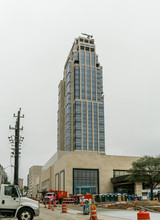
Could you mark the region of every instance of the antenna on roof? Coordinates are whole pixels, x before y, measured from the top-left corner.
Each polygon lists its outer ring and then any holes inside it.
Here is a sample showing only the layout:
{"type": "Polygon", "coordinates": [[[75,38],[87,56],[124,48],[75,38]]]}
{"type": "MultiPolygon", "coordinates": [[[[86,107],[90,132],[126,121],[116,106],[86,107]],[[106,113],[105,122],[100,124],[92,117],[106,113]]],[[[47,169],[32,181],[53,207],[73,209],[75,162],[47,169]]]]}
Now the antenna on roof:
{"type": "Polygon", "coordinates": [[[87,36],[88,40],[89,39],[93,38],[93,35],[85,34],[87,33],[83,33],[81,34],[87,36]]]}

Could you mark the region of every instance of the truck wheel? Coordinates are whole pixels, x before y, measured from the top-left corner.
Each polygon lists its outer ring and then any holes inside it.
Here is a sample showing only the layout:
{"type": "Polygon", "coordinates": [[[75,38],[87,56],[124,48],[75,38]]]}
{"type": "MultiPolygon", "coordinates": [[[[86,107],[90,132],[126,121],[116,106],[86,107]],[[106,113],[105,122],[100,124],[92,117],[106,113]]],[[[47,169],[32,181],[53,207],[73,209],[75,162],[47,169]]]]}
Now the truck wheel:
{"type": "Polygon", "coordinates": [[[28,208],[24,208],[20,210],[17,215],[18,220],[32,220],[33,218],[33,211],[30,209],[28,208]]]}

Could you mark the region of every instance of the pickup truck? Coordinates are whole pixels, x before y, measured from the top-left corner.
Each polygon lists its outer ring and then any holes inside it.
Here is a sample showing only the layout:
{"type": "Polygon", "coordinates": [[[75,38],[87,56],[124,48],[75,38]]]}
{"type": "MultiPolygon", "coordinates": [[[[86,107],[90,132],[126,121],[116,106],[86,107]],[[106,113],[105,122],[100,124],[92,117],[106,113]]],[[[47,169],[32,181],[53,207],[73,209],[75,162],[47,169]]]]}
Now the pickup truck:
{"type": "Polygon", "coordinates": [[[2,215],[6,216],[7,215],[14,216],[20,220],[24,220],[22,219],[28,220],[32,220],[34,216],[39,216],[39,204],[38,202],[28,198],[24,197],[22,197],[21,193],[18,187],[18,186],[6,184],[2,184],[0,187],[0,215],[2,215]]]}

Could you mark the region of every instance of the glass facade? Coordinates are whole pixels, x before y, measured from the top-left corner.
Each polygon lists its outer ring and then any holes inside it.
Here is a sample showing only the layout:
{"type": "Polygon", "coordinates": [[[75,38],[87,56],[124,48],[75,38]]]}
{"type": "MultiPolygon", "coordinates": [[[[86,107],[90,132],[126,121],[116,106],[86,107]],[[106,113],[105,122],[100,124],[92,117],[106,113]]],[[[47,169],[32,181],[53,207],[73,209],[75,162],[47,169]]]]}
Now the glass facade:
{"type": "Polygon", "coordinates": [[[92,68],[92,100],[94,100],[95,102],[96,98],[96,88],[95,75],[95,68],[92,68]]]}
{"type": "Polygon", "coordinates": [[[91,78],[90,71],[90,67],[87,67],[87,100],[91,100],[91,78]]]}
{"type": "Polygon", "coordinates": [[[74,82],[74,87],[75,85],[74,89],[75,99],[79,99],[80,97],[80,75],[79,66],[75,66],[74,70],[75,68],[74,82]]]}
{"type": "Polygon", "coordinates": [[[76,101],[75,104],[74,111],[75,109],[74,114],[75,117],[74,122],[74,127],[75,131],[74,129],[75,137],[75,150],[81,150],[81,103],[80,101],[76,101]]]}
{"type": "Polygon", "coordinates": [[[89,102],[88,105],[88,147],[89,151],[92,151],[93,149],[92,136],[93,138],[92,131],[92,103],[89,102]]]}
{"type": "Polygon", "coordinates": [[[98,120],[97,115],[98,117],[97,112],[97,105],[98,104],[94,103],[94,151],[98,151],[98,120]]]}
{"type": "Polygon", "coordinates": [[[80,194],[85,195],[86,193],[93,194],[98,194],[99,192],[99,170],[97,169],[78,169],[74,168],[73,171],[73,194],[75,195],[80,194]]]}
{"type": "Polygon", "coordinates": [[[67,151],[71,151],[71,63],[68,63],[66,77],[66,87],[65,104],[65,138],[64,145],[65,143],[65,148],[67,151]]]}
{"type": "Polygon", "coordinates": [[[85,66],[81,66],[81,98],[84,99],[85,99],[85,66]]]}
{"type": "Polygon", "coordinates": [[[103,104],[99,104],[99,141],[100,145],[99,143],[100,146],[99,147],[100,151],[104,151],[104,105],[103,104]]]}
{"type": "Polygon", "coordinates": [[[86,102],[83,102],[83,150],[87,150],[87,117],[86,112],[87,114],[87,110],[86,106],[87,108],[86,102]]]}
{"type": "MultiPolygon", "coordinates": [[[[61,111],[62,113],[64,108],[64,114],[59,114],[60,111],[58,109],[58,132],[57,136],[58,140],[57,143],[60,144],[60,122],[62,117],[64,117],[64,150],[71,151],[75,150],[86,151],[90,151],[105,152],[105,142],[104,119],[104,114],[103,91],[103,78],[102,65],[101,67],[98,60],[98,56],[95,52],[95,48],[94,43],[87,39],[78,38],[75,42],[71,50],[71,52],[67,60],[64,71],[64,107],[62,102],[59,101],[61,111]]],[[[61,95],[59,93],[59,99],[61,99],[61,95]]]]}

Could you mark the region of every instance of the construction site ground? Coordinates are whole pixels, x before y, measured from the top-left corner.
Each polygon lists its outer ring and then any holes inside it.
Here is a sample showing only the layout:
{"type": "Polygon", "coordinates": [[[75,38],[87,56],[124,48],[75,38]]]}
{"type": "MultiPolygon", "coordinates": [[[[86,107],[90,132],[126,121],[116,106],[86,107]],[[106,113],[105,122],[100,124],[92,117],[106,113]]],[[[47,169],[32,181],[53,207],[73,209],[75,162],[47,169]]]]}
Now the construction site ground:
{"type": "Polygon", "coordinates": [[[124,202],[107,203],[96,203],[97,207],[101,207],[105,209],[116,209],[133,210],[147,210],[151,212],[160,212],[160,202],[158,200],[154,200],[152,201],[140,201],[124,202]]]}
{"type": "MultiPolygon", "coordinates": [[[[159,220],[160,218],[160,202],[156,201],[137,201],[135,202],[129,202],[113,203],[111,206],[111,203],[100,203],[96,204],[97,208],[97,216],[99,220],[136,220],[137,218],[137,214],[139,210],[146,209],[150,214],[152,220],[159,220]]],[[[58,204],[54,209],[54,211],[50,210],[52,209],[44,208],[44,204],[40,204],[40,216],[33,218],[36,220],[53,220],[51,219],[60,220],[72,220],[70,219],[77,220],[87,220],[89,219],[89,215],[83,215],[83,206],[79,205],[67,205],[67,213],[62,213],[62,205],[58,204]]],[[[0,219],[11,220],[17,218],[10,218],[6,217],[6,218],[0,216],[0,219]]]]}

